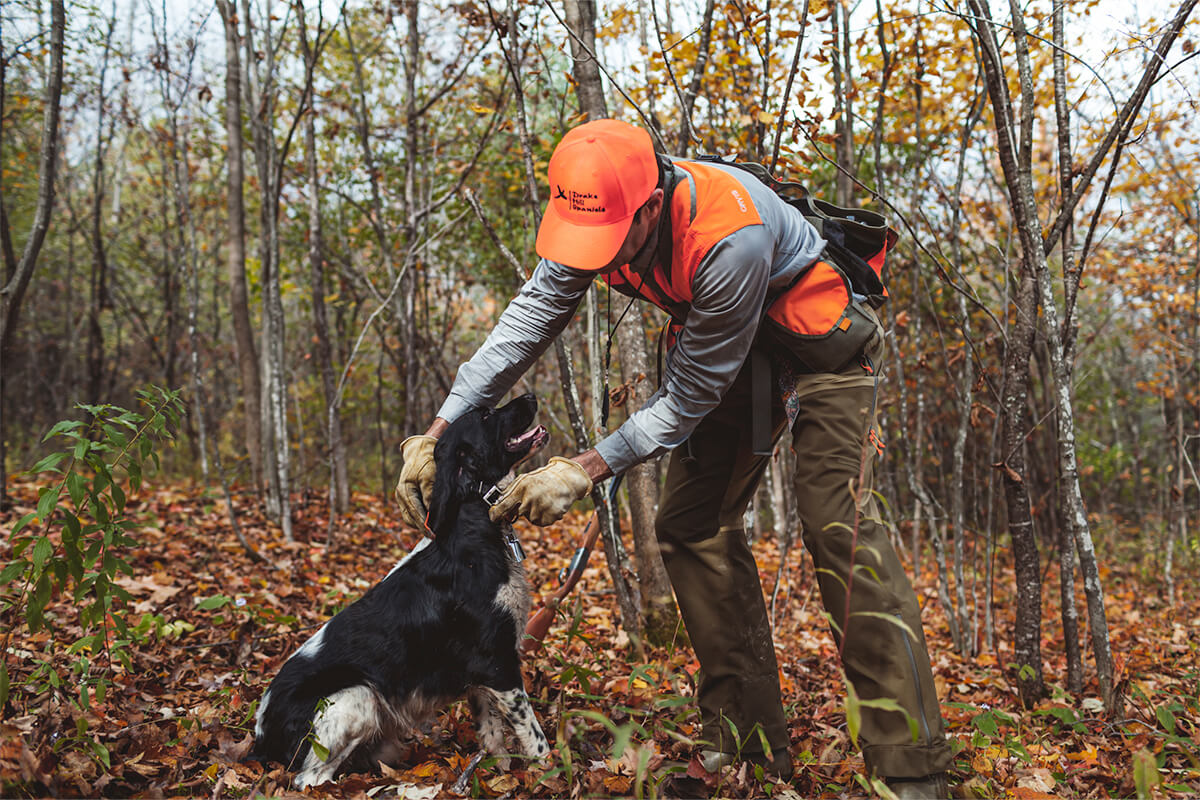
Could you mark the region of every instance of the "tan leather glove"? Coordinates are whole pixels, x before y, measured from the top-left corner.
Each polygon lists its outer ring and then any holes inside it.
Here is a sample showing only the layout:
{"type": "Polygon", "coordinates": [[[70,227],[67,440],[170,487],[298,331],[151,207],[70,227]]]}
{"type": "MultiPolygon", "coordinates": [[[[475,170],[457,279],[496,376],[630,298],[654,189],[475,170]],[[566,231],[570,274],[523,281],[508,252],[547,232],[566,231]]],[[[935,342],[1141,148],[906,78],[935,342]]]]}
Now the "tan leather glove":
{"type": "Polygon", "coordinates": [[[408,524],[419,530],[424,530],[427,513],[426,499],[432,495],[435,474],[434,449],[437,440],[433,437],[425,435],[417,435],[405,439],[401,445],[403,464],[395,493],[402,519],[408,524]]]}
{"type": "Polygon", "coordinates": [[[519,476],[502,494],[489,513],[493,521],[523,516],[535,525],[546,526],[560,520],[575,502],[587,496],[592,489],[593,483],[585,468],[575,461],[560,457],[553,457],[546,466],[519,476]]]}

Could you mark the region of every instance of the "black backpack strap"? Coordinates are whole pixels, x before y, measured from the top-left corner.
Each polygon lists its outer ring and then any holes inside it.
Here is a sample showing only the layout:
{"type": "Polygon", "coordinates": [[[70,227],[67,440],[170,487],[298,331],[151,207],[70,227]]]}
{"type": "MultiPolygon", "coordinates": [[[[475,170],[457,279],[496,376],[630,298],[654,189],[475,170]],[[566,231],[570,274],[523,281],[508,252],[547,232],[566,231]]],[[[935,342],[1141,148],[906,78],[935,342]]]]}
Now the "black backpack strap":
{"type": "Polygon", "coordinates": [[[684,180],[679,177],[669,157],[659,154],[663,175],[663,205],[658,225],[658,237],[654,258],[647,258],[636,272],[642,278],[643,284],[651,286],[667,307],[668,312],[673,320],[682,324],[686,319],[689,309],[687,304],[672,302],[669,296],[657,279],[654,268],[656,261],[660,266],[664,276],[670,276],[673,253],[673,237],[671,213],[671,203],[677,186],[684,180]]]}
{"type": "Polygon", "coordinates": [[[751,446],[753,455],[770,457],[774,449],[774,439],[772,435],[772,369],[771,360],[766,349],[757,342],[752,347],[749,355],[751,374],[751,446]]]}

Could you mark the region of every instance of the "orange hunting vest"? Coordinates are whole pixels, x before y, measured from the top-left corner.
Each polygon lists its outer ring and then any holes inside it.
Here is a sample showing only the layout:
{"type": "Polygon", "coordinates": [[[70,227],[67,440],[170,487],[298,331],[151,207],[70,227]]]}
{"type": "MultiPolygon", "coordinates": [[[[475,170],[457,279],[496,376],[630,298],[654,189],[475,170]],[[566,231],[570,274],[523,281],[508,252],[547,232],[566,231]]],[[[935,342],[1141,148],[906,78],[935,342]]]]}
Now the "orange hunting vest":
{"type": "MultiPolygon", "coordinates": [[[[660,241],[658,252],[645,276],[626,265],[603,276],[611,288],[624,294],[643,298],[667,312],[672,318],[671,334],[677,332],[691,308],[695,272],[714,245],[741,228],[762,223],[758,212],[743,185],[730,174],[707,163],[675,162],[675,166],[688,172],[696,189],[694,209],[691,189],[681,180],[669,201],[670,250],[660,241]]],[[[857,355],[878,324],[853,297],[854,290],[846,269],[827,255],[803,271],[789,288],[769,300],[763,323],[772,340],[797,357],[811,372],[835,372],[857,355]]],[[[881,279],[886,254],[896,239],[889,230],[877,252],[871,252],[860,262],[858,284],[868,306],[878,308],[888,296],[881,279]]],[[[831,254],[846,253],[845,247],[826,235],[831,254]]]]}
{"type": "MultiPolygon", "coordinates": [[[[670,314],[674,321],[681,323],[686,316],[693,298],[692,284],[697,268],[714,245],[737,230],[762,223],[759,215],[742,184],[726,172],[706,164],[676,161],[675,165],[689,173],[695,185],[696,205],[692,208],[692,193],[682,180],[670,200],[670,231],[672,240],[670,263],[664,266],[656,257],[651,273],[644,278],[627,265],[604,275],[605,281],[615,290],[647,300],[670,314]]],[[[660,244],[659,254],[665,252],[660,244]]]]}

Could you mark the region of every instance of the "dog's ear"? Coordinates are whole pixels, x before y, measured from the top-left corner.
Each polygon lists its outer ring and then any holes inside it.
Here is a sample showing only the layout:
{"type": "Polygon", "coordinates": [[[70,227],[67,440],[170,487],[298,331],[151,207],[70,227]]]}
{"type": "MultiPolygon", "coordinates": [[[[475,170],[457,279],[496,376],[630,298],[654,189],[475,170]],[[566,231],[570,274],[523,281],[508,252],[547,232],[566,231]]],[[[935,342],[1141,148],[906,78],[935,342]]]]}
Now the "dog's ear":
{"type": "Polygon", "coordinates": [[[436,453],[438,465],[426,523],[428,529],[436,534],[442,533],[443,528],[453,524],[458,508],[471,486],[471,478],[476,472],[475,466],[477,455],[471,446],[460,440],[441,448],[436,453]]]}
{"type": "Polygon", "coordinates": [[[455,499],[457,492],[455,491],[456,481],[447,473],[451,470],[438,470],[429,504],[427,519],[425,524],[430,531],[436,534],[443,525],[450,521],[448,517],[457,506],[455,499]]]}

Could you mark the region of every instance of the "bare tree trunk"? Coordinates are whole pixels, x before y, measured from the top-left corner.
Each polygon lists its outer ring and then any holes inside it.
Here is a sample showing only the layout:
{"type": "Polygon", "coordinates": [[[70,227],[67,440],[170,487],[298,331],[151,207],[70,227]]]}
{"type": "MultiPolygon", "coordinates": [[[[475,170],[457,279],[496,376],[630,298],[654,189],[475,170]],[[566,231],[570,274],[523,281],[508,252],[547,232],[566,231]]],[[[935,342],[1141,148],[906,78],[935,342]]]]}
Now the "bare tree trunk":
{"type": "MultiPolygon", "coordinates": [[[[888,88],[895,62],[888,46],[887,33],[887,18],[884,13],[881,0],[875,0],[877,35],[881,60],[880,75],[880,83],[877,92],[876,112],[872,128],[872,142],[874,154],[876,183],[880,194],[885,194],[883,187],[884,174],[882,162],[882,147],[884,128],[885,111],[888,97],[888,88]]],[[[956,197],[954,201],[958,205],[956,197]]]]}
{"type": "Polygon", "coordinates": [[[575,89],[580,109],[591,120],[609,117],[597,58],[595,42],[595,28],[596,6],[595,0],[566,0],[564,8],[573,63],[572,73],[575,80],[575,89]]]}
{"type": "MultiPolygon", "coordinates": [[[[335,514],[344,513],[349,507],[349,487],[346,454],[338,405],[325,301],[324,246],[321,212],[321,190],[317,163],[315,129],[315,98],[310,103],[310,112],[304,116],[305,166],[309,183],[308,196],[309,227],[308,250],[316,360],[324,395],[326,411],[326,454],[330,469],[330,524],[335,514]]],[[[306,73],[310,82],[316,66],[316,53],[309,40],[306,20],[301,16],[298,22],[306,73]]]]}
{"type": "MultiPolygon", "coordinates": [[[[614,524],[615,516],[601,489],[598,485],[593,490],[592,497],[597,509],[608,508],[609,513],[600,513],[603,544],[621,616],[622,625],[629,636],[637,653],[641,654],[641,620],[634,587],[627,581],[625,566],[627,558],[614,524]]],[[[513,83],[519,135],[524,164],[528,202],[533,216],[535,229],[540,219],[540,203],[521,75],[518,9],[516,0],[508,0],[506,14],[508,41],[501,40],[501,45],[513,83]]],[[[565,397],[574,397],[576,392],[569,358],[561,335],[554,342],[565,397]]],[[[590,440],[580,410],[577,406],[570,415],[577,448],[583,450],[590,447],[590,440]]],[[[494,25],[499,23],[489,6],[494,25]]]]}
{"type": "Polygon", "coordinates": [[[770,479],[772,502],[780,564],[772,591],[770,609],[772,626],[774,630],[780,592],[787,565],[788,557],[802,533],[794,494],[790,490],[789,476],[794,475],[794,465],[795,453],[792,447],[790,431],[786,431],[774,455],[770,468],[770,479]]]}
{"type": "Polygon", "coordinates": [[[849,11],[841,0],[835,0],[831,5],[831,67],[834,90],[834,115],[836,122],[835,159],[839,168],[836,175],[836,203],[840,206],[849,207],[852,199],[853,185],[852,175],[856,172],[853,133],[853,112],[851,94],[853,84],[850,65],[849,11]]]}
{"type": "MultiPolygon", "coordinates": [[[[960,627],[959,610],[951,596],[949,581],[949,569],[945,544],[945,534],[937,519],[930,518],[930,539],[934,552],[937,569],[938,598],[945,614],[951,638],[956,652],[965,653],[963,633],[960,627]]],[[[919,524],[919,517],[915,524],[919,524]]]]}
{"type": "MultiPolygon", "coordinates": [[[[1023,261],[1019,266],[1017,289],[1012,300],[1012,321],[1005,343],[1004,380],[1001,392],[1001,457],[997,466],[1002,470],[1008,526],[1011,539],[1016,577],[1017,602],[1014,644],[1020,694],[1025,706],[1032,706],[1045,692],[1040,644],[1041,634],[1041,579],[1025,460],[1025,441],[1028,431],[1026,412],[1030,376],[1029,365],[1036,328],[1036,291],[1031,267],[1023,261]]],[[[990,12],[981,0],[971,0],[983,58],[985,84],[995,113],[1003,158],[1016,171],[1011,117],[1012,107],[999,58],[999,50],[990,21],[990,12]]],[[[1005,286],[1011,285],[1013,278],[1009,275],[1005,286]]]]}
{"type": "Polygon", "coordinates": [[[1016,576],[1017,604],[1014,644],[1021,700],[1029,708],[1045,694],[1041,649],[1041,577],[1038,551],[1028,487],[1026,481],[1025,446],[1028,424],[1025,412],[1029,378],[1028,368],[1035,323],[1036,305],[1033,278],[1026,264],[1021,266],[1014,318],[1005,353],[1005,370],[1007,379],[1002,399],[1003,415],[1003,447],[1005,458],[1000,466],[1003,471],[1007,514],[1016,576]]]}
{"type": "MultiPolygon", "coordinates": [[[[50,0],[51,25],[43,101],[44,105],[39,158],[37,200],[32,223],[21,257],[17,260],[11,246],[4,247],[5,279],[0,284],[0,508],[8,507],[6,458],[5,363],[19,319],[22,304],[48,230],[54,205],[55,187],[60,141],[59,121],[63,79],[63,63],[65,15],[63,0],[50,0]]],[[[1,235],[6,243],[12,240],[3,192],[3,182],[0,176],[0,212],[4,212],[1,235]]]]}
{"type": "MultiPolygon", "coordinates": [[[[1075,555],[1070,526],[1063,525],[1058,528],[1059,544],[1060,601],[1064,643],[1067,666],[1067,690],[1075,694],[1081,693],[1083,688],[1083,670],[1079,639],[1078,613],[1075,603],[1075,555]]],[[[1066,95],[1067,88],[1065,59],[1064,4],[1061,0],[1054,0],[1052,23],[1054,44],[1053,61],[1060,195],[1065,198],[1071,194],[1072,180],[1072,162],[1070,138],[1069,100],[1066,95]]],[[[1078,283],[1071,278],[1076,270],[1074,231],[1072,222],[1068,219],[1063,231],[1061,246],[1064,283],[1069,296],[1078,283]]],[[[1075,337],[1072,332],[1066,336],[1066,349],[1063,363],[1072,364],[1075,337]]],[[[1068,508],[1065,495],[1060,493],[1060,517],[1065,521],[1071,517],[1072,509],[1068,508]]],[[[1064,324],[1071,324],[1070,311],[1064,324]]]]}
{"type": "MultiPolygon", "coordinates": [[[[974,626],[970,625],[965,594],[965,577],[963,571],[967,497],[966,450],[971,431],[975,380],[975,351],[972,341],[973,331],[969,307],[965,296],[960,293],[958,297],[958,312],[963,341],[963,353],[957,381],[959,412],[952,453],[952,482],[950,486],[950,518],[953,534],[958,600],[959,628],[964,646],[963,653],[972,657],[979,652],[977,635],[978,607],[977,595],[972,592],[974,626]]],[[[973,129],[980,119],[984,105],[982,92],[971,102],[971,109],[964,123],[959,141],[960,147],[953,193],[951,197],[952,211],[949,228],[951,253],[955,267],[961,269],[963,261],[962,244],[959,232],[962,209],[962,188],[966,172],[966,157],[973,129]]],[[[977,547],[974,551],[973,575],[977,578],[979,571],[977,547]]]]}
{"type": "Polygon", "coordinates": [[[280,147],[275,140],[276,103],[280,94],[274,58],[280,42],[272,40],[272,15],[269,10],[263,15],[264,22],[261,65],[257,54],[249,0],[242,0],[247,33],[244,38],[247,97],[262,198],[260,209],[261,230],[259,244],[264,315],[262,374],[264,445],[268,479],[267,512],[281,527],[286,541],[293,541],[290,501],[290,460],[287,418],[287,383],[284,315],[281,296],[279,222],[278,217],[283,165],[291,137],[280,147]]]}
{"type": "MultiPolygon", "coordinates": [[[[984,522],[987,544],[985,596],[984,648],[994,654],[998,652],[996,638],[994,606],[995,596],[995,565],[997,545],[997,533],[993,521],[999,519],[997,504],[995,500],[998,479],[1002,488],[1007,492],[1005,481],[1007,477],[1002,470],[993,469],[988,474],[986,491],[983,507],[986,511],[984,522]]],[[[987,463],[995,465],[1003,462],[1002,452],[1005,430],[1005,413],[996,413],[994,419],[989,444],[987,463]]],[[[1005,280],[1003,308],[1008,308],[1011,304],[1010,297],[1011,281],[1005,280]]],[[[998,394],[1002,406],[1007,384],[1007,373],[1003,371],[998,394]]],[[[1009,330],[1000,331],[1007,346],[1009,330]]]]}
{"type": "Polygon", "coordinates": [[[196,422],[202,479],[207,483],[209,479],[207,417],[199,354],[199,338],[197,323],[200,304],[196,228],[190,202],[190,177],[186,133],[179,128],[179,111],[191,88],[192,67],[195,51],[189,52],[186,70],[172,65],[170,47],[165,30],[160,31],[156,14],[150,11],[150,23],[160,58],[157,73],[162,101],[166,114],[169,133],[161,150],[164,163],[164,173],[168,172],[174,211],[169,227],[174,233],[179,268],[187,276],[188,296],[187,329],[193,388],[194,413],[190,415],[196,422]],[[185,82],[178,93],[173,90],[172,82],[178,76],[185,82]]]}
{"type": "Polygon", "coordinates": [[[1186,541],[1187,519],[1186,493],[1187,489],[1186,448],[1186,432],[1183,413],[1186,395],[1179,382],[1180,372],[1178,364],[1173,362],[1172,370],[1175,387],[1174,402],[1167,406],[1170,412],[1164,415],[1168,430],[1174,430],[1173,440],[1175,484],[1170,492],[1171,502],[1171,512],[1164,525],[1165,551],[1164,577],[1167,585],[1169,604],[1173,607],[1176,601],[1176,587],[1174,577],[1174,569],[1175,533],[1173,529],[1177,524],[1184,541],[1186,541]]]}
{"type": "Polygon", "coordinates": [[[179,290],[177,267],[179,255],[176,251],[176,246],[171,242],[172,226],[168,223],[171,205],[169,188],[172,184],[171,172],[169,160],[159,144],[162,176],[160,195],[161,212],[164,223],[160,234],[162,251],[160,270],[160,278],[162,286],[162,299],[166,321],[166,339],[163,350],[164,378],[167,388],[177,388],[177,356],[179,333],[179,315],[177,306],[179,290]]]}
{"type": "MultiPolygon", "coordinates": [[[[661,557],[654,526],[658,500],[657,471],[653,463],[642,463],[628,470],[625,477],[629,500],[644,634],[651,643],[660,644],[669,641],[677,628],[678,616],[670,584],[661,557]]],[[[595,49],[595,3],[591,0],[567,0],[564,5],[567,23],[571,30],[570,40],[574,65],[573,70],[581,110],[591,119],[601,119],[608,115],[595,49]]],[[[623,381],[629,388],[627,408],[640,408],[652,396],[649,361],[642,325],[632,320],[626,325],[618,324],[616,334],[621,363],[623,381]]],[[[596,403],[601,404],[604,399],[597,394],[596,403]]]]}
{"type": "MultiPolygon", "coordinates": [[[[1062,344],[1058,331],[1058,317],[1051,286],[1048,265],[1043,261],[1038,270],[1043,300],[1043,312],[1050,337],[1050,350],[1057,394],[1058,440],[1058,468],[1061,484],[1064,528],[1069,531],[1079,554],[1088,604],[1089,622],[1101,693],[1107,706],[1112,702],[1113,664],[1102,588],[1078,473],[1072,391],[1073,365],[1063,358],[1062,344]]],[[[1062,570],[1073,575],[1074,559],[1069,555],[1070,541],[1066,539],[1063,543],[1062,570]]],[[[1078,630],[1068,631],[1064,635],[1078,637],[1078,630]]],[[[1078,684],[1082,689],[1082,675],[1078,684]]]]}
{"type": "Polygon", "coordinates": [[[229,311],[234,332],[243,406],[243,429],[251,470],[251,483],[257,489],[261,489],[262,471],[261,387],[258,357],[250,316],[245,265],[245,213],[243,189],[244,175],[241,88],[241,67],[238,45],[238,19],[234,0],[216,0],[224,24],[226,55],[225,89],[226,93],[225,117],[227,160],[227,274],[229,290],[229,311]]]}
{"type": "MultiPolygon", "coordinates": [[[[914,398],[910,397],[904,355],[901,349],[899,328],[893,325],[890,330],[895,357],[892,364],[898,400],[901,436],[891,437],[903,445],[903,468],[913,505],[911,529],[911,548],[914,575],[920,576],[922,555],[921,534],[925,509],[932,504],[924,485],[923,467],[925,422],[925,400],[923,392],[917,391],[914,398]],[[910,403],[916,408],[910,410],[910,403]]],[[[906,338],[918,357],[913,360],[914,368],[920,368],[924,359],[918,355],[923,341],[922,284],[920,272],[914,269],[909,276],[912,282],[909,297],[909,327],[906,338]]],[[[919,148],[923,109],[923,96],[919,80],[924,71],[923,46],[918,19],[918,27],[915,45],[917,82],[914,88],[915,110],[915,127],[919,148]]],[[[914,189],[914,207],[921,207],[921,189],[918,184],[914,189]]],[[[944,568],[944,561],[938,560],[938,570],[944,568]]]]}
{"type": "MultiPolygon", "coordinates": [[[[422,162],[420,151],[421,145],[417,91],[417,77],[420,71],[422,48],[422,31],[420,25],[420,0],[404,0],[407,23],[405,70],[405,148],[406,152],[404,198],[405,223],[403,232],[406,252],[412,253],[417,240],[416,220],[418,204],[417,187],[419,166],[422,162]]],[[[400,291],[397,297],[402,346],[404,351],[404,413],[406,418],[425,419],[416,406],[417,386],[421,371],[418,367],[417,339],[419,330],[415,316],[416,281],[417,271],[410,268],[405,270],[400,291]]]]}
{"type": "MultiPolygon", "coordinates": [[[[1190,426],[1195,433],[1188,435],[1185,427],[1182,407],[1178,421],[1179,434],[1178,453],[1180,480],[1179,494],[1178,541],[1179,546],[1186,546],[1188,540],[1189,520],[1187,497],[1187,477],[1190,477],[1197,499],[1200,500],[1200,477],[1197,473],[1197,465],[1200,460],[1200,400],[1191,404],[1190,412],[1191,416],[1190,426]]],[[[1194,222],[1193,240],[1195,244],[1191,279],[1192,287],[1192,302],[1190,312],[1192,320],[1190,361],[1182,375],[1194,386],[1200,383],[1200,189],[1193,189],[1194,213],[1190,216],[1194,222]]],[[[1200,510],[1200,501],[1194,507],[1200,510]]]]}
{"type": "MultiPolygon", "coordinates": [[[[659,499],[657,466],[652,462],[645,462],[628,469],[625,480],[630,504],[631,520],[645,636],[651,643],[660,645],[670,642],[678,627],[678,614],[671,585],[662,560],[655,527],[655,521],[659,499]]],[[[648,377],[650,372],[642,327],[631,323],[617,331],[623,382],[631,385],[627,401],[631,409],[641,408],[652,395],[652,384],[648,377]]]]}

